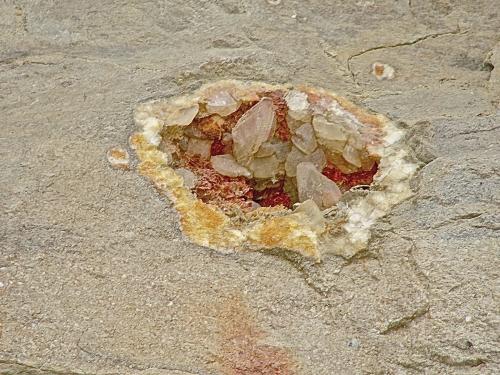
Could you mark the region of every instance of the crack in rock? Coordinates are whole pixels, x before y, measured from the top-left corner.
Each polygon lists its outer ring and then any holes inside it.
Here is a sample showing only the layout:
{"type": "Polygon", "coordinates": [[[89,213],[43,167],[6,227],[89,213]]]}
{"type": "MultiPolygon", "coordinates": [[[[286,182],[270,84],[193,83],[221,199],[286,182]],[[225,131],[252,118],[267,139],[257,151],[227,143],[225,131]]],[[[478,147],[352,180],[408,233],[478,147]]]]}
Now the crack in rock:
{"type": "Polygon", "coordinates": [[[390,321],[384,329],[380,331],[380,334],[384,335],[406,327],[412,322],[419,318],[423,316],[429,311],[430,307],[429,303],[427,303],[415,310],[412,314],[404,316],[394,320],[390,321]]]}
{"type": "MultiPolygon", "coordinates": [[[[3,373],[2,365],[7,365],[7,371],[15,371],[13,372],[7,372],[7,374],[13,374],[40,375],[97,375],[97,373],[92,373],[52,368],[42,366],[38,366],[17,361],[13,360],[4,360],[0,359],[0,372],[3,373]]],[[[119,375],[119,373],[99,373],[99,375],[119,375]]]]}
{"type": "Polygon", "coordinates": [[[482,357],[471,357],[460,359],[455,359],[448,354],[432,353],[431,358],[436,361],[451,367],[475,367],[487,363],[486,359],[482,357]]]}
{"type": "Polygon", "coordinates": [[[462,31],[458,26],[456,30],[438,33],[428,34],[417,38],[411,41],[402,42],[390,45],[383,45],[369,48],[361,51],[349,56],[346,61],[347,65],[347,69],[351,76],[353,80],[356,84],[358,83],[356,79],[355,75],[351,68],[351,61],[355,58],[367,53],[370,52],[383,49],[414,45],[424,41],[428,39],[432,39],[444,36],[451,35],[465,34],[468,33],[468,30],[462,31]]]}

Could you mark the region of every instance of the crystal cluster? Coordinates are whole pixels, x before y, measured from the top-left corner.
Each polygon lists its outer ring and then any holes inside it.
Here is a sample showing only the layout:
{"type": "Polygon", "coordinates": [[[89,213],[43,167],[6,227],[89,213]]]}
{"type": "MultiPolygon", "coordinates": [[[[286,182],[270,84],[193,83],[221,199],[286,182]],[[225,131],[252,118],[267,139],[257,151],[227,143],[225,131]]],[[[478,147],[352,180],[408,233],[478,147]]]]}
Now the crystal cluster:
{"type": "MultiPolygon", "coordinates": [[[[143,132],[132,137],[131,144],[142,162],[138,169],[171,197],[181,214],[181,224],[198,234],[190,234],[197,242],[212,247],[235,248],[245,244],[259,248],[281,247],[318,257],[319,238],[337,231],[332,220],[326,220],[324,212],[331,211],[349,190],[359,186],[368,187],[380,174],[387,147],[399,137],[398,131],[382,116],[370,114],[344,99],[322,90],[230,81],[225,81],[203,87],[191,96],[143,104],[136,112],[136,122],[143,127],[143,132]],[[216,231],[226,231],[226,235],[215,235],[216,231]],[[196,213],[201,206],[205,212],[196,213]],[[207,219],[218,223],[209,225],[207,219]]],[[[337,225],[344,220],[349,224],[349,212],[337,216],[337,225]]]]}
{"type": "Polygon", "coordinates": [[[230,90],[222,88],[215,91],[195,105],[179,109],[166,118],[164,126],[169,128],[161,134],[160,147],[172,157],[175,166],[197,197],[206,203],[215,204],[228,213],[234,213],[237,206],[244,212],[264,206],[291,208],[294,203],[301,203],[310,200],[321,209],[332,208],[340,199],[343,192],[359,184],[370,184],[377,170],[378,158],[366,151],[367,144],[374,141],[374,134],[369,131],[362,131],[355,121],[333,101],[327,97],[320,97],[297,90],[259,90],[246,100],[233,96],[230,90]],[[174,127],[176,137],[168,137],[174,127]],[[331,172],[334,167],[342,177],[331,172]]]}

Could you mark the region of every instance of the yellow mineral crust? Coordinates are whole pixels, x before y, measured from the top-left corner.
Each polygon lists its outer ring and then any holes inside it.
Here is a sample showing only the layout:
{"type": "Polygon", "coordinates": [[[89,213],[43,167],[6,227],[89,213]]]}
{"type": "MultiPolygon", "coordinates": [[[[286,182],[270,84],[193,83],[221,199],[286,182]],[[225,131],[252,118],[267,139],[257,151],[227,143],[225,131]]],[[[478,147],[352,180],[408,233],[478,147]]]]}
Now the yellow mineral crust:
{"type": "Polygon", "coordinates": [[[248,213],[242,213],[236,217],[229,216],[219,207],[202,202],[184,185],[182,176],[171,167],[171,155],[160,149],[161,133],[170,126],[189,124],[195,116],[195,108],[199,109],[201,117],[209,96],[216,92],[223,90],[239,101],[257,100],[257,92],[276,90],[290,91],[290,86],[278,86],[255,82],[222,81],[203,86],[191,95],[173,99],[164,99],[142,104],[135,111],[135,119],[141,130],[130,137],[130,147],[134,149],[139,160],[137,168],[139,173],[149,179],[159,191],[171,200],[179,214],[183,233],[191,240],[200,245],[223,251],[261,250],[279,248],[296,252],[320,261],[322,254],[329,253],[350,257],[366,247],[370,236],[370,226],[379,218],[387,213],[391,207],[410,196],[409,179],[416,169],[416,165],[406,161],[406,153],[398,142],[402,134],[388,119],[380,115],[375,115],[326,90],[300,87],[294,89],[325,99],[321,102],[332,106],[337,115],[348,117],[362,128],[361,134],[367,139],[366,151],[379,161],[379,168],[370,191],[362,197],[339,202],[333,216],[331,211],[322,213],[327,225],[315,225],[317,218],[309,217],[305,211],[262,207],[248,213]]]}

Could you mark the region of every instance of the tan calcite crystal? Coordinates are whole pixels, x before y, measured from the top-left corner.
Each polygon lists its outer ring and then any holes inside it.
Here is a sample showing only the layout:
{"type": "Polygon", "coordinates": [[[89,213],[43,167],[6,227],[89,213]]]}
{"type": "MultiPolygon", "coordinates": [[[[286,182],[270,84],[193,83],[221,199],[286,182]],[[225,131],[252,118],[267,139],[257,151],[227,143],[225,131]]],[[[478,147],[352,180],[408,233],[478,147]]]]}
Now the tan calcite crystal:
{"type": "MultiPolygon", "coordinates": [[[[306,87],[292,87],[284,85],[270,85],[258,82],[223,81],[203,86],[193,94],[173,99],[162,99],[140,104],[135,113],[135,121],[141,129],[129,139],[139,161],[138,172],[150,180],[159,191],[169,197],[179,214],[182,230],[195,243],[222,251],[257,250],[278,248],[293,251],[317,260],[327,253],[350,257],[365,248],[370,237],[370,228],[377,219],[383,216],[396,204],[410,196],[409,180],[418,166],[407,160],[407,153],[399,141],[403,133],[384,116],[371,113],[328,91],[306,87]],[[225,129],[224,140],[233,144],[233,156],[213,157],[220,172],[234,164],[234,171],[225,174],[241,175],[249,173],[274,181],[274,173],[285,177],[285,171],[295,174],[301,161],[307,168],[306,178],[317,179],[326,190],[325,200],[318,200],[315,192],[309,191],[293,211],[282,206],[262,207],[256,202],[251,201],[247,210],[235,206],[233,211],[200,201],[192,188],[195,181],[192,175],[173,166],[170,150],[181,149],[196,150],[207,159],[209,140],[192,143],[199,135],[194,128],[191,133],[174,128],[189,126],[196,117],[202,118],[213,114],[234,116],[247,103],[254,103],[231,129],[225,129]],[[322,185],[323,177],[321,171],[326,163],[326,157],[343,162],[342,168],[356,170],[361,163],[371,166],[376,160],[379,167],[370,191],[363,195],[345,198],[329,184],[322,185]],[[278,90],[282,91],[289,108],[287,118],[291,120],[292,142],[278,142],[269,138],[277,125],[274,104],[261,94],[278,90]],[[340,202],[333,211],[329,208],[322,212],[321,208],[329,207],[340,198],[340,202]],[[165,136],[172,137],[165,147],[162,140],[165,136]],[[187,142],[181,134],[192,134],[187,142]],[[166,132],[166,127],[173,127],[174,131],[166,132]]],[[[286,186],[294,188],[296,182],[287,179],[286,186]]]]}

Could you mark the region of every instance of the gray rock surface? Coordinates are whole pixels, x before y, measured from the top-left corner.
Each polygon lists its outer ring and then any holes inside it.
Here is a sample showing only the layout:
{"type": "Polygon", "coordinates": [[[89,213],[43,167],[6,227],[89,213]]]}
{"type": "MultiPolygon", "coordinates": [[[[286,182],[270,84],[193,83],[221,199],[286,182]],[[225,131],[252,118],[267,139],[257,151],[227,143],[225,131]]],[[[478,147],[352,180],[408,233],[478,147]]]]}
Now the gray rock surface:
{"type": "Polygon", "coordinates": [[[228,374],[499,374],[499,279],[500,61],[500,11],[496,0],[465,1],[431,0],[392,1],[286,0],[275,6],[264,0],[115,1],[0,1],[0,158],[0,374],[141,374],[145,375],[228,374]],[[369,250],[351,261],[329,256],[318,266],[288,254],[222,254],[191,244],[182,237],[174,210],[137,173],[112,170],[106,163],[106,151],[114,145],[124,145],[133,129],[132,109],[147,98],[181,94],[206,82],[227,78],[302,83],[329,88],[371,109],[386,114],[408,128],[408,142],[423,165],[412,183],[416,193],[375,226],[369,250]],[[375,61],[389,64],[396,70],[393,80],[377,81],[370,71],[375,61]]]}

